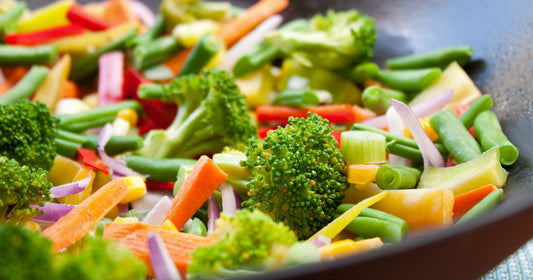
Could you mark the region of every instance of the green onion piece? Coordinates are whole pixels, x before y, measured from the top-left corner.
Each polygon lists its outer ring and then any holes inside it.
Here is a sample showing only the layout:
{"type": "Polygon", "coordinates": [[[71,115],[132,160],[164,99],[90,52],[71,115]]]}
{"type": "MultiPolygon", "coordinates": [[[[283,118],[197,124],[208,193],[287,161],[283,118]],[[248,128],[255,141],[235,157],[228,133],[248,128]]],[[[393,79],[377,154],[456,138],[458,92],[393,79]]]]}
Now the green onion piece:
{"type": "Polygon", "coordinates": [[[341,151],[347,164],[371,164],[382,163],[386,161],[386,137],[382,135],[371,132],[363,131],[346,131],[341,133],[341,151]]]}

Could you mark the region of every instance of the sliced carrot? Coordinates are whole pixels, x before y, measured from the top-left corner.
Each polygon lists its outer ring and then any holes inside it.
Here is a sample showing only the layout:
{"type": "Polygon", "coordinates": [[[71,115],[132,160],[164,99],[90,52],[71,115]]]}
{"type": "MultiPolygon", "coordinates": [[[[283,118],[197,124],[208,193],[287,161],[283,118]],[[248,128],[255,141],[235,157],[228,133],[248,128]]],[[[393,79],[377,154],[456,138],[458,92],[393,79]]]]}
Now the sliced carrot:
{"type": "Polygon", "coordinates": [[[131,22],[137,22],[137,18],[130,9],[129,0],[109,0],[105,6],[103,10],[103,18],[109,23],[113,26],[131,22]]]}
{"type": "Polygon", "coordinates": [[[269,17],[282,11],[288,6],[289,2],[288,0],[261,0],[241,13],[239,15],[222,25],[220,30],[219,37],[228,48],[252,30],[263,21],[269,17]]]}
{"type": "Polygon", "coordinates": [[[104,227],[103,235],[103,239],[121,239],[138,230],[143,230],[156,228],[157,226],[150,225],[138,222],[136,223],[117,223],[111,222],[113,223],[106,223],[104,227]]]}
{"type": "Polygon", "coordinates": [[[10,83],[6,82],[0,84],[0,96],[7,92],[12,86],[10,83]]]}
{"type": "Polygon", "coordinates": [[[60,96],[60,99],[67,98],[78,98],[79,96],[79,94],[78,89],[76,84],[68,80],[66,80],[62,85],[60,96]]]}
{"type": "Polygon", "coordinates": [[[128,194],[128,185],[130,182],[124,178],[120,178],[111,181],[102,187],[79,204],[66,215],[42,232],[43,236],[51,239],[53,243],[52,250],[56,252],[66,248],[73,244],[80,239],[102,218],[128,194]]]}
{"type": "Polygon", "coordinates": [[[454,200],[453,212],[454,218],[459,218],[467,212],[474,206],[489,194],[494,191],[498,189],[497,187],[492,184],[487,185],[465,193],[455,195],[454,200]]]}
{"type": "Polygon", "coordinates": [[[227,176],[213,161],[206,156],[201,156],[193,168],[192,172],[187,177],[183,185],[173,199],[171,208],[167,214],[166,219],[170,220],[180,230],[185,224],[219,186],[226,180],[227,176]]]}
{"type": "Polygon", "coordinates": [[[192,50],[192,48],[188,48],[179,52],[175,55],[163,63],[167,68],[173,72],[174,76],[178,75],[180,73],[192,50]]]}
{"type": "Polygon", "coordinates": [[[212,244],[214,240],[210,238],[192,234],[184,233],[177,231],[171,231],[159,228],[153,228],[155,229],[137,230],[123,238],[121,242],[125,243],[137,256],[145,261],[149,266],[150,262],[149,250],[147,241],[150,233],[156,232],[161,239],[166,248],[169,253],[170,257],[180,272],[183,274],[187,271],[187,267],[192,260],[190,254],[197,249],[198,245],[204,247],[212,244]]]}

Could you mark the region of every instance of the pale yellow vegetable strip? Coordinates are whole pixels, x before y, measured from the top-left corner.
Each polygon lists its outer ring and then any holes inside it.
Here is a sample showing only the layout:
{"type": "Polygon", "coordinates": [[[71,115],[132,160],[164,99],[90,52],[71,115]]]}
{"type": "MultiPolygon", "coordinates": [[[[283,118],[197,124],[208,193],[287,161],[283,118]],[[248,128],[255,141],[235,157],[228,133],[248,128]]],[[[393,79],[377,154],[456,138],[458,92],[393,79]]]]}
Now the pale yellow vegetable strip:
{"type": "Polygon", "coordinates": [[[32,99],[33,102],[39,101],[46,104],[50,109],[50,111],[54,114],[56,105],[60,97],[61,91],[63,84],[67,79],[70,71],[71,61],[70,55],[63,55],[61,59],[56,62],[50,71],[48,77],[43,83],[37,90],[32,99]]]}
{"type": "Polygon", "coordinates": [[[68,25],[70,23],[66,15],[71,6],[73,2],[72,0],[62,0],[48,5],[38,9],[34,11],[28,16],[21,19],[17,22],[16,27],[17,32],[21,33],[47,29],[64,25],[68,25]]]}
{"type": "Polygon", "coordinates": [[[379,248],[384,244],[378,236],[374,238],[361,240],[359,241],[355,241],[348,239],[343,240],[334,242],[328,245],[323,246],[319,248],[322,260],[333,260],[341,258],[347,256],[368,251],[374,249],[379,248]]]}
{"type": "Polygon", "coordinates": [[[357,216],[361,213],[361,211],[369,207],[379,201],[383,199],[388,193],[388,191],[383,191],[356,204],[350,209],[334,220],[317,232],[311,237],[306,241],[310,242],[315,239],[318,235],[322,235],[326,236],[330,238],[334,238],[338,234],[357,216]]]}

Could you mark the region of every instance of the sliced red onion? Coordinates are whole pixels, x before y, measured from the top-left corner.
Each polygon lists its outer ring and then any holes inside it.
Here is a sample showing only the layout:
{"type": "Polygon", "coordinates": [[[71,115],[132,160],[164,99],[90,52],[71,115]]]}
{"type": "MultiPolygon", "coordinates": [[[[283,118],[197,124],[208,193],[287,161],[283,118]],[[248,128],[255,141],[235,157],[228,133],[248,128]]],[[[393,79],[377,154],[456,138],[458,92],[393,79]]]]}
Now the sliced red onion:
{"type": "MultiPolygon", "coordinates": [[[[452,99],[454,95],[453,90],[448,90],[438,95],[419,104],[415,105],[411,108],[416,115],[421,118],[429,117],[446,106],[452,99]]],[[[362,124],[369,125],[378,128],[383,129],[387,128],[388,122],[387,124],[386,116],[382,115],[383,116],[378,116],[362,122],[362,124]]]]}
{"type": "Polygon", "coordinates": [[[75,205],[62,204],[58,203],[54,203],[46,202],[44,206],[32,205],[29,207],[38,209],[44,211],[44,214],[35,217],[31,220],[38,223],[43,222],[54,223],[67,214],[73,209],[75,208],[75,205]]]}
{"type": "Polygon", "coordinates": [[[241,198],[233,188],[232,188],[236,204],[236,208],[237,210],[242,209],[242,208],[241,204],[242,206],[243,200],[241,198]]]}
{"type": "Polygon", "coordinates": [[[235,215],[237,207],[237,204],[234,193],[233,188],[230,184],[226,183],[224,183],[219,187],[220,191],[222,200],[222,210],[223,212],[231,215],[235,215]]]}
{"type": "MultiPolygon", "coordinates": [[[[396,135],[404,136],[404,129],[405,125],[404,123],[393,106],[388,108],[388,109],[385,115],[388,123],[389,132],[396,135]]],[[[412,166],[412,161],[408,159],[392,154],[389,154],[389,163],[398,165],[407,166],[412,166]]]]}
{"type": "Polygon", "coordinates": [[[150,257],[150,261],[152,269],[157,279],[180,280],[182,279],[166,248],[161,240],[158,235],[154,232],[149,234],[148,241],[148,246],[150,257]]]}
{"type": "Polygon", "coordinates": [[[215,196],[213,194],[209,197],[208,202],[208,222],[207,226],[208,234],[216,229],[215,228],[215,223],[218,218],[219,218],[220,214],[221,211],[215,196]]]}
{"type": "Polygon", "coordinates": [[[123,100],[123,90],[122,92],[123,82],[124,54],[120,51],[114,51],[103,54],[99,59],[98,91],[98,102],[99,106],[105,106],[113,104],[123,100]]]}
{"type": "Polygon", "coordinates": [[[424,161],[424,167],[432,166],[435,167],[444,167],[445,163],[442,156],[434,144],[424,130],[421,124],[419,123],[418,118],[412,110],[405,104],[395,99],[391,99],[392,104],[397,112],[409,129],[414,138],[418,145],[424,161]]]}
{"type": "Polygon", "coordinates": [[[64,197],[75,194],[79,193],[85,190],[89,184],[91,180],[91,176],[89,174],[89,177],[84,178],[78,181],[61,185],[59,186],[55,186],[50,189],[50,196],[53,198],[57,198],[64,197]]]}
{"type": "Polygon", "coordinates": [[[160,199],[145,217],[142,221],[142,223],[152,225],[159,225],[163,223],[169,210],[170,210],[172,204],[171,199],[167,196],[165,196],[160,199]]]}
{"type": "Polygon", "coordinates": [[[112,125],[108,122],[102,129],[99,134],[98,141],[98,149],[97,147],[98,154],[102,160],[109,169],[113,170],[113,176],[140,176],[146,178],[148,177],[148,175],[144,175],[134,171],[131,168],[127,167],[126,163],[124,160],[108,156],[104,148],[107,143],[111,137],[113,132],[112,125]]]}
{"type": "Polygon", "coordinates": [[[311,244],[315,245],[318,249],[319,248],[323,246],[329,245],[331,242],[331,238],[321,234],[316,237],[316,238],[311,241],[311,244]]]}
{"type": "Polygon", "coordinates": [[[220,68],[227,71],[231,71],[236,63],[241,57],[245,55],[247,51],[258,45],[263,41],[265,36],[272,31],[279,27],[283,20],[283,17],[280,15],[273,15],[264,21],[240,40],[228,50],[220,66],[220,68]]]}
{"type": "Polygon", "coordinates": [[[156,17],[153,11],[147,6],[143,2],[133,0],[135,1],[130,1],[130,7],[133,12],[141,21],[148,28],[149,28],[155,24],[156,18],[156,17]]]}

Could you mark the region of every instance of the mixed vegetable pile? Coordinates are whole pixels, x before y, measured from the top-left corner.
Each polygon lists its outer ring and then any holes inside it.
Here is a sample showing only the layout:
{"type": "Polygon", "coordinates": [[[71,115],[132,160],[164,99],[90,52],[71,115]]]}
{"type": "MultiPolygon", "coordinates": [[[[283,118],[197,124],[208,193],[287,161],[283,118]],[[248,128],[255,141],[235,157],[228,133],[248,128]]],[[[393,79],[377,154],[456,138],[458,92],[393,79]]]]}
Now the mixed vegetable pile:
{"type": "Polygon", "coordinates": [[[0,279],[147,279],[210,279],[257,274],[301,264],[333,260],[399,242],[410,236],[463,223],[492,209],[501,199],[508,172],[502,167],[514,164],[519,152],[503,133],[489,95],[482,94],[462,68],[472,58],[473,50],[467,46],[446,47],[426,53],[388,59],[383,66],[372,62],[376,30],[373,19],[356,10],[332,11],[286,22],[279,14],[289,5],[288,0],[261,0],[245,10],[226,2],[163,0],[156,15],[138,0],[115,0],[81,5],[71,0],[61,0],[31,11],[24,2],[1,0],[0,5],[0,257],[0,279]]]}

